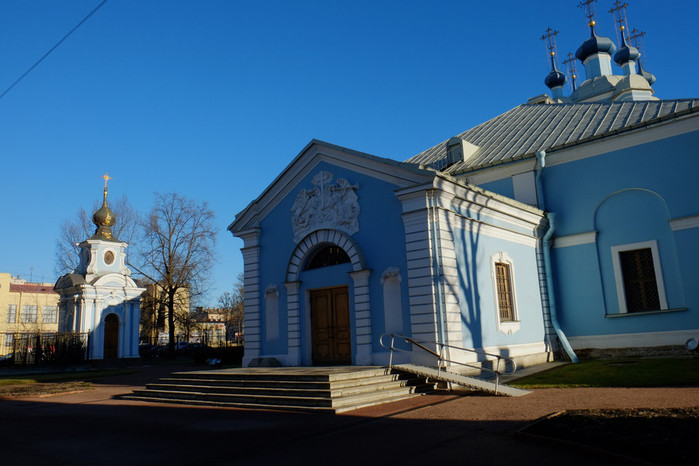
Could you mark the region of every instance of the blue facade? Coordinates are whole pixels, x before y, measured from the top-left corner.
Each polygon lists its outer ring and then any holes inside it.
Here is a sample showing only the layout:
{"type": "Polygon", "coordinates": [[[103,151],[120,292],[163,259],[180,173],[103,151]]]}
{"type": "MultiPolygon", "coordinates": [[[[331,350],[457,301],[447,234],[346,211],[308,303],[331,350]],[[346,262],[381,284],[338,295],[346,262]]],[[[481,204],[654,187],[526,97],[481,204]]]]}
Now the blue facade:
{"type": "MultiPolygon", "coordinates": [[[[389,352],[379,344],[382,333],[398,333],[420,339],[430,345],[442,342],[465,348],[485,348],[509,356],[545,355],[548,350],[537,268],[538,229],[543,217],[540,211],[496,195],[438,177],[436,172],[397,165],[393,162],[343,150],[317,141],[304,150],[270,188],[236,219],[230,229],[244,239],[246,303],[246,361],[273,357],[288,365],[317,365],[314,316],[313,292],[346,288],[350,323],[351,364],[384,364],[389,352]],[[514,315],[507,323],[500,322],[493,271],[494,260],[508,262],[512,279],[514,315]],[[307,268],[316,251],[335,245],[345,252],[350,260],[317,268],[307,268]]],[[[397,357],[410,361],[410,354],[397,357]]]]}
{"type": "MultiPolygon", "coordinates": [[[[673,231],[673,220],[696,215],[699,202],[699,190],[691,188],[693,175],[699,171],[699,162],[692,148],[699,142],[699,132],[691,132],[548,168],[545,173],[546,198],[552,211],[560,212],[558,237],[590,232],[589,243],[555,248],[554,256],[561,326],[571,338],[579,337],[578,347],[591,347],[589,336],[614,335],[617,341],[607,340],[608,347],[635,346],[625,335],[649,333],[650,346],[662,346],[661,332],[680,332],[697,328],[699,300],[691,282],[691,268],[697,258],[698,229],[694,228],[673,231]],[[658,282],[664,289],[665,303],[653,311],[632,313],[619,306],[619,278],[614,275],[614,253],[612,248],[632,244],[647,245],[650,241],[657,244],[661,278],[658,282]]],[[[675,345],[683,344],[682,337],[676,337],[675,345]]]]}
{"type": "MultiPolygon", "coordinates": [[[[299,189],[311,187],[313,177],[322,170],[332,173],[336,179],[343,178],[358,186],[357,193],[360,211],[358,219],[360,229],[353,237],[359,245],[366,262],[366,267],[372,271],[369,278],[372,315],[371,341],[373,350],[380,351],[378,339],[385,329],[379,324],[384,321],[382,299],[381,272],[389,267],[398,267],[405,277],[405,242],[395,240],[403,237],[403,225],[399,214],[400,206],[394,193],[398,186],[321,161],[314,166],[305,177],[298,182],[297,189],[293,190],[260,222],[261,230],[260,242],[264,245],[261,251],[261,285],[263,290],[270,284],[277,284],[280,291],[279,302],[286,302],[287,296],[285,285],[288,264],[297,245],[294,239],[290,213],[299,189]]],[[[350,302],[354,301],[353,283],[350,275],[352,264],[341,264],[320,269],[302,271],[299,276],[300,286],[300,309],[307,309],[309,305],[306,291],[344,285],[349,286],[350,302]]],[[[288,337],[283,331],[278,338],[269,341],[263,331],[262,347],[263,353],[273,355],[287,353],[288,337]]],[[[281,311],[279,323],[282,330],[288,326],[286,313],[281,311]]],[[[301,334],[301,346],[306,349],[309,345],[307,330],[301,334]]],[[[302,329],[308,328],[308,316],[302,311],[300,325],[302,329]]],[[[408,287],[402,287],[402,302],[408,303],[408,287]]],[[[352,323],[356,322],[355,307],[350,305],[350,316],[352,323]]],[[[265,303],[262,299],[262,328],[265,329],[265,303]]],[[[357,347],[356,330],[353,326],[352,331],[353,338],[352,346],[357,347]]],[[[403,310],[403,321],[409,322],[408,310],[406,306],[403,310]]],[[[310,363],[303,354],[302,362],[310,363]]]]}
{"type": "Polygon", "coordinates": [[[587,78],[569,97],[563,97],[558,80],[553,100],[545,94],[399,163],[313,140],[262,195],[236,217],[229,230],[245,240],[246,362],[259,357],[274,357],[286,364],[313,364],[318,347],[311,292],[338,287],[346,290],[352,364],[384,364],[388,356],[378,341],[383,333],[403,333],[437,348],[441,344],[480,349],[536,363],[562,347],[574,361],[574,349],[681,347],[687,338],[699,335],[699,293],[694,270],[699,262],[699,192],[695,185],[699,166],[699,101],[692,99],[661,101],[654,97],[650,74],[637,75],[631,61],[621,63],[625,76],[611,77],[611,39],[595,36],[581,47],[583,57],[594,56],[586,66],[587,78]],[[306,265],[316,252],[329,245],[343,250],[350,261],[307,271],[306,265]]]}

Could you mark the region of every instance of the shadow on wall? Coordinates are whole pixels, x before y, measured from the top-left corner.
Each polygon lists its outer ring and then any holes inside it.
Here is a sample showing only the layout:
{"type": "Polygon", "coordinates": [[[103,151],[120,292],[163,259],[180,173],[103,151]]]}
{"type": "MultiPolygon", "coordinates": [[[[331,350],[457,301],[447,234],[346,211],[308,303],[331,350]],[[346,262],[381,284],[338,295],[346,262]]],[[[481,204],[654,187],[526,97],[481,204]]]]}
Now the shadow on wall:
{"type": "Polygon", "coordinates": [[[481,224],[477,222],[471,222],[471,229],[454,227],[447,216],[448,228],[456,235],[458,231],[461,236],[454,238],[455,251],[458,274],[458,289],[454,289],[454,285],[448,285],[447,294],[458,297],[462,323],[468,334],[463,336],[461,344],[466,345],[467,338],[470,337],[472,348],[481,348],[483,345],[481,299],[479,291],[478,274],[479,265],[478,255],[479,249],[481,224]]]}

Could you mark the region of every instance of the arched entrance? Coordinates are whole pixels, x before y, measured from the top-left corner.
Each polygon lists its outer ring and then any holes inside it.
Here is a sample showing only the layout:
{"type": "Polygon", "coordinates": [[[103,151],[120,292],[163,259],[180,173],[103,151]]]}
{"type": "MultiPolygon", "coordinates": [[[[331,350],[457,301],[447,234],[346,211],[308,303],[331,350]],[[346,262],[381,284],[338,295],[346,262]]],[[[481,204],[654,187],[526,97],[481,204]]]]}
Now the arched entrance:
{"type": "Polygon", "coordinates": [[[371,344],[371,316],[368,281],[371,271],[367,269],[361,249],[354,239],[342,232],[335,230],[317,230],[300,241],[288,262],[286,278],[288,319],[289,349],[288,364],[353,364],[364,365],[372,363],[371,344]],[[349,268],[350,283],[345,277],[335,283],[304,281],[303,274],[311,269],[332,266],[345,263],[349,268]]]}
{"type": "Polygon", "coordinates": [[[112,313],[106,316],[104,328],[104,359],[118,359],[119,328],[119,320],[117,315],[112,313]]]}

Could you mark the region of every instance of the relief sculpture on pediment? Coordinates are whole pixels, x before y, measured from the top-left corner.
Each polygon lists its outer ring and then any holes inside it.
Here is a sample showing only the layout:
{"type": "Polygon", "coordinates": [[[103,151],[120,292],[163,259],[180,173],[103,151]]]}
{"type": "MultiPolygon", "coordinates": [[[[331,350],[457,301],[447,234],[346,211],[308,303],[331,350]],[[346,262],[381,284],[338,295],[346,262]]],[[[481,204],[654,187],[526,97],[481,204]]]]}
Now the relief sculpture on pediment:
{"type": "Polygon", "coordinates": [[[349,234],[353,234],[359,231],[358,219],[360,211],[357,194],[358,184],[352,185],[345,178],[339,178],[333,182],[334,176],[331,172],[321,171],[312,178],[313,188],[300,190],[291,209],[294,240],[297,242],[309,233],[319,229],[335,229],[343,231],[349,234]]]}

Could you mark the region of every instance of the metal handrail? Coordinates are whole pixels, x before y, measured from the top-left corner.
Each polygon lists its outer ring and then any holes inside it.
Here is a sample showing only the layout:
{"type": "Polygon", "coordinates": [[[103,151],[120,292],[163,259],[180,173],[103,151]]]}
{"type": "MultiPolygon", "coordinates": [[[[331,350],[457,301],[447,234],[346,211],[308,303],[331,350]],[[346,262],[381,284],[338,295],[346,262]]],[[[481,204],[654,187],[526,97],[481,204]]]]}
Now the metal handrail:
{"type": "MultiPolygon", "coordinates": [[[[512,358],[493,353],[489,353],[484,351],[436,342],[435,344],[439,346],[439,353],[425,346],[428,342],[417,340],[404,335],[390,333],[392,334],[382,334],[378,340],[381,346],[390,350],[389,361],[388,368],[393,368],[393,350],[406,353],[412,352],[394,346],[396,337],[409,343],[438,358],[438,364],[437,369],[440,373],[443,366],[446,373],[446,363],[455,364],[473,368],[483,371],[486,371],[494,374],[496,379],[496,393],[499,382],[500,375],[506,375],[513,374],[517,368],[516,362],[512,358]],[[492,369],[467,363],[451,360],[444,357],[444,348],[449,348],[469,352],[488,357],[494,357],[497,361],[496,368],[492,369]],[[505,367],[507,367],[508,360],[511,365],[511,371],[506,370],[500,371],[500,364],[501,360],[506,360],[505,367]],[[387,336],[391,336],[391,341],[390,346],[385,346],[383,339],[387,336]]],[[[491,361],[493,359],[485,359],[491,361]]]]}

